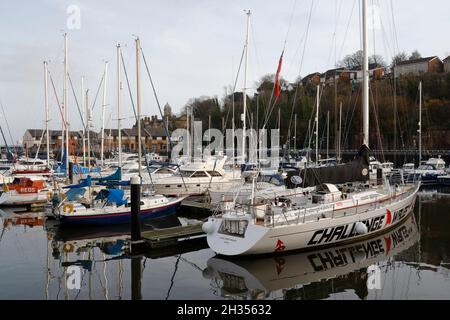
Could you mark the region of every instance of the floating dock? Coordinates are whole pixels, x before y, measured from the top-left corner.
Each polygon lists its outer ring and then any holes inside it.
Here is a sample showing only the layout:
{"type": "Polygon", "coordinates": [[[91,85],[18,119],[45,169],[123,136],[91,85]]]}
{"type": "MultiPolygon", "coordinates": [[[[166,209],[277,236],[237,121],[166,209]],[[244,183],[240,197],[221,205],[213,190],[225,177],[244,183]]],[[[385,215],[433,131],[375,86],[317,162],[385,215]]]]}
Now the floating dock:
{"type": "Polygon", "coordinates": [[[178,244],[179,241],[183,241],[206,236],[202,229],[202,224],[180,226],[148,231],[141,233],[141,237],[145,242],[149,244],[151,248],[157,248],[170,246],[178,244]]]}

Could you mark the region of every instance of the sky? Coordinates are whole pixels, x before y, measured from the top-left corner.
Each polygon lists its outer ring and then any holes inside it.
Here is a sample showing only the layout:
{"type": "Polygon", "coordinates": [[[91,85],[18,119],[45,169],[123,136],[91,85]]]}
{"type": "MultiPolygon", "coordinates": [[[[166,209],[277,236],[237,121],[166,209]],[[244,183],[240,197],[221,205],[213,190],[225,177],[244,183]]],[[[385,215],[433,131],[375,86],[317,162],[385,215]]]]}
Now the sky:
{"type": "MultiPolygon", "coordinates": [[[[161,105],[169,103],[175,113],[179,113],[191,97],[216,96],[221,99],[234,82],[245,41],[247,15],[243,10],[251,10],[249,40],[248,87],[252,92],[261,76],[275,73],[281,53],[284,49],[281,76],[289,81],[316,71],[323,72],[334,67],[336,62],[361,48],[360,23],[360,0],[290,0],[268,1],[255,0],[225,1],[203,0],[134,0],[130,1],[108,0],[71,1],[59,0],[2,0],[0,4],[0,100],[2,107],[0,121],[8,142],[20,143],[26,128],[45,128],[43,60],[49,61],[49,70],[55,85],[58,99],[62,101],[63,86],[64,32],[68,34],[68,54],[69,72],[79,104],[81,101],[81,76],[85,78],[85,89],[89,89],[89,104],[92,109],[94,130],[100,131],[102,110],[102,89],[94,106],[94,98],[104,71],[105,62],[109,62],[106,86],[105,128],[117,127],[117,79],[116,44],[121,44],[132,91],[135,99],[136,70],[134,38],[139,35],[161,105]]],[[[438,56],[442,59],[450,54],[450,22],[448,15],[450,4],[448,0],[411,1],[403,0],[367,0],[369,7],[369,54],[380,54],[389,64],[393,55],[401,51],[410,52],[417,50],[424,56],[438,56]]],[[[142,114],[146,116],[160,114],[142,60],[141,63],[142,114]]],[[[134,121],[129,95],[125,81],[121,92],[123,127],[130,127],[134,121]]],[[[62,123],[53,89],[49,84],[50,119],[50,129],[60,129],[62,123]]],[[[73,94],[70,90],[68,94],[69,122],[72,130],[81,130],[81,121],[73,94]]],[[[242,71],[237,81],[237,90],[244,88],[242,71]]]]}

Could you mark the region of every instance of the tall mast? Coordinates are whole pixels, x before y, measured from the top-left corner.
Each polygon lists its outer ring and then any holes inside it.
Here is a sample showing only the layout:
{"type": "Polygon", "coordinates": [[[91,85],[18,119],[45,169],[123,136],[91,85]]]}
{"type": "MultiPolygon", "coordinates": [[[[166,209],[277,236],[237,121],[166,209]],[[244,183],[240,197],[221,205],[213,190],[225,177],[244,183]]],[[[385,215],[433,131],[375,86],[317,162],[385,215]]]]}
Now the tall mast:
{"type": "Polygon", "coordinates": [[[339,112],[339,129],[337,151],[338,149],[337,156],[337,160],[339,164],[341,160],[341,139],[342,121],[342,102],[340,103],[339,112]]]}
{"type": "Polygon", "coordinates": [[[82,75],[81,80],[81,98],[83,123],[82,134],[83,142],[82,140],[83,156],[83,166],[86,166],[86,119],[86,108],[84,94],[84,78],[82,75]]]}
{"type": "Polygon", "coordinates": [[[191,159],[190,153],[191,155],[190,149],[191,151],[190,142],[190,130],[189,126],[190,120],[190,106],[187,106],[186,109],[186,123],[187,139],[186,144],[188,160],[190,161],[191,159]]]}
{"type": "Polygon", "coordinates": [[[49,128],[48,126],[49,122],[49,116],[48,95],[48,68],[47,63],[48,62],[44,61],[44,87],[45,93],[44,91],[45,112],[45,116],[46,144],[47,162],[47,166],[50,166],[50,149],[49,128]]]}
{"type": "Polygon", "coordinates": [[[419,128],[418,133],[419,131],[419,166],[420,166],[422,158],[422,81],[420,81],[419,86],[419,128]]]}
{"type": "Polygon", "coordinates": [[[329,157],[329,126],[330,122],[329,115],[330,117],[330,113],[328,110],[327,115],[327,149],[326,154],[328,160],[329,157]]]}
{"type": "Polygon", "coordinates": [[[142,180],[141,167],[141,158],[142,154],[141,143],[141,103],[140,80],[140,53],[139,55],[140,47],[140,40],[138,36],[135,40],[136,50],[136,78],[137,80],[136,85],[137,95],[136,99],[137,103],[137,119],[138,141],[138,164],[139,176],[142,180]]]}
{"type": "Polygon", "coordinates": [[[363,108],[363,143],[369,148],[369,82],[368,59],[368,31],[367,24],[368,20],[367,13],[367,0],[362,0],[362,22],[363,44],[363,61],[362,65],[363,69],[362,71],[363,75],[363,102],[362,100],[363,108]]]}
{"type": "Polygon", "coordinates": [[[121,48],[119,43],[117,46],[117,106],[118,128],[118,155],[119,157],[118,164],[120,168],[122,165],[122,149],[121,124],[121,115],[120,111],[121,97],[121,77],[120,72],[121,62],[120,58],[121,54],[121,48]]]}
{"type": "Polygon", "coordinates": [[[296,152],[296,148],[297,136],[297,113],[295,113],[294,122],[294,152],[296,152]]]}
{"type": "Polygon", "coordinates": [[[319,125],[318,119],[319,117],[319,111],[320,89],[320,85],[317,85],[316,100],[316,107],[315,126],[316,130],[315,131],[315,138],[316,156],[316,165],[318,164],[319,154],[318,138],[319,128],[318,129],[319,125]]]}
{"type": "Polygon", "coordinates": [[[102,167],[104,164],[104,134],[105,120],[106,100],[106,93],[107,75],[108,63],[106,60],[105,63],[103,87],[103,91],[102,110],[102,120],[101,139],[101,161],[102,167]]]}
{"type": "Polygon", "coordinates": [[[249,40],[249,34],[250,20],[251,12],[249,9],[247,12],[246,10],[247,18],[247,26],[245,46],[245,60],[244,77],[243,100],[243,112],[242,117],[243,125],[242,148],[242,163],[245,163],[246,145],[246,123],[247,101],[246,97],[247,81],[248,62],[249,40]]]}
{"type": "Polygon", "coordinates": [[[68,37],[66,32],[64,35],[64,52],[65,56],[64,61],[64,95],[63,99],[64,99],[63,103],[65,111],[64,117],[65,127],[66,132],[65,133],[65,143],[66,165],[66,174],[68,174],[69,164],[69,131],[70,131],[68,119],[68,87],[67,83],[68,73],[68,37]]]}
{"type": "Polygon", "coordinates": [[[87,151],[88,171],[90,172],[91,167],[91,163],[90,159],[91,155],[90,140],[90,132],[91,124],[90,126],[91,117],[91,113],[88,102],[88,98],[89,90],[86,90],[85,95],[86,116],[87,122],[86,121],[87,136],[87,151]]]}

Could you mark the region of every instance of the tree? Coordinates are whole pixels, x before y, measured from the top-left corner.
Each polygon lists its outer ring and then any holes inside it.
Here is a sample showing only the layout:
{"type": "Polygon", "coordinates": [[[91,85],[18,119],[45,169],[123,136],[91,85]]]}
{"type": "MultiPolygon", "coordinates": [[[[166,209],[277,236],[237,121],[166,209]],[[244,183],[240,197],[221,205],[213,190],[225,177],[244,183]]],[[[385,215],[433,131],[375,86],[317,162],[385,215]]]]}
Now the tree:
{"type": "MultiPolygon", "coordinates": [[[[337,67],[343,67],[347,69],[360,69],[362,65],[363,55],[363,54],[362,50],[359,50],[354,53],[350,55],[346,55],[343,60],[339,61],[337,65],[337,67]]],[[[369,64],[376,64],[383,67],[387,66],[382,56],[378,55],[373,55],[369,57],[369,64]]]]}
{"type": "Polygon", "coordinates": [[[393,57],[393,59],[391,63],[391,69],[395,66],[399,64],[399,63],[407,60],[408,58],[406,53],[405,52],[401,52],[399,53],[393,57]]]}
{"type": "Polygon", "coordinates": [[[416,50],[412,52],[409,58],[409,60],[414,60],[422,58],[421,54],[416,50]]]}

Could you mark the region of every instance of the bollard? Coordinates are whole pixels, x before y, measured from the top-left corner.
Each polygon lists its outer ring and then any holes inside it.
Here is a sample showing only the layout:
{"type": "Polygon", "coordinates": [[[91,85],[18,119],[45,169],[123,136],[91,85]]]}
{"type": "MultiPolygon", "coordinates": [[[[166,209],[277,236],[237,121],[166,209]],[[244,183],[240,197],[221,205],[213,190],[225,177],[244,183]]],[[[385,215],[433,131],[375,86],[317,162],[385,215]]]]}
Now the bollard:
{"type": "Polygon", "coordinates": [[[73,184],[73,163],[71,162],[69,162],[68,172],[69,174],[69,178],[70,184],[73,184]]]}
{"type": "Polygon", "coordinates": [[[140,212],[140,198],[141,192],[140,177],[135,176],[130,179],[131,185],[131,243],[141,240],[140,223],[140,218],[139,220],[140,212]]]}

